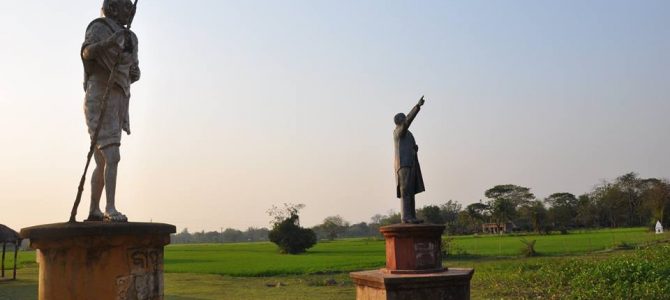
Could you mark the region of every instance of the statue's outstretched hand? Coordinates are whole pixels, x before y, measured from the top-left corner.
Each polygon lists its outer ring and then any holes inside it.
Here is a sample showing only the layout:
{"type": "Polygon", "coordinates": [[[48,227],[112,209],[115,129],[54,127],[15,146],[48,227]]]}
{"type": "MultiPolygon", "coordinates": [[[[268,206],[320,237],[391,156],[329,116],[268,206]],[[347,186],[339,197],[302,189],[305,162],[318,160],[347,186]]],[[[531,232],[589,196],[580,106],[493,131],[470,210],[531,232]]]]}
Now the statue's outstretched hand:
{"type": "Polygon", "coordinates": [[[425,101],[424,96],[422,96],[417,105],[420,106],[424,105],[425,101]]]}

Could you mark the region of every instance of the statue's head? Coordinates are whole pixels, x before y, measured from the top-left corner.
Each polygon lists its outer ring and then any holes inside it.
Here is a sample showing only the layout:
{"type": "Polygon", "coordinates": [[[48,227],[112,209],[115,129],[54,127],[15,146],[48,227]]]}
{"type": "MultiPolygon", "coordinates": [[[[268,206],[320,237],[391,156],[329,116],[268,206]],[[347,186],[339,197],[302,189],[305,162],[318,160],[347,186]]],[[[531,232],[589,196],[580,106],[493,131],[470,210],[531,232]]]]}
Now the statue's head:
{"type": "Polygon", "coordinates": [[[406,119],[406,115],[403,113],[399,113],[395,115],[394,120],[395,124],[398,125],[402,124],[405,120],[406,119]]]}
{"type": "Polygon", "coordinates": [[[128,24],[133,13],[133,3],[129,0],[104,0],[102,8],[102,14],[106,17],[114,20],[121,25],[126,25],[128,24]]]}

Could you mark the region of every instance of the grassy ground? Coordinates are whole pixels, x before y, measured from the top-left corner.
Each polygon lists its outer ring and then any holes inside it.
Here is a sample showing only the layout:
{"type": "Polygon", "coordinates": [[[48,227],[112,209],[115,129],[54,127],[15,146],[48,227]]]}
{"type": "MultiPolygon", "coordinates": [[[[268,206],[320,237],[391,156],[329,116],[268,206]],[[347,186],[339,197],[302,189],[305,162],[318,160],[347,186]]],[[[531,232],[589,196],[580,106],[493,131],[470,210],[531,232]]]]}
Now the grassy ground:
{"type": "Polygon", "coordinates": [[[304,275],[261,277],[235,277],[206,274],[178,273],[166,273],[165,278],[165,294],[167,300],[188,300],[241,299],[322,299],[327,300],[334,299],[355,299],[355,288],[347,273],[331,275],[304,275]],[[327,280],[334,280],[333,285],[326,285],[327,280]]]}
{"type": "MultiPolygon", "coordinates": [[[[337,272],[346,272],[383,266],[385,262],[384,241],[380,239],[347,239],[334,242],[321,242],[304,254],[295,256],[278,254],[275,244],[266,243],[214,244],[190,245],[171,245],[166,248],[165,259],[165,272],[214,274],[236,276],[264,276],[337,272]]],[[[460,236],[454,237],[450,252],[458,257],[479,256],[477,257],[519,256],[522,245],[521,239],[536,240],[535,250],[541,255],[548,256],[583,254],[616,247],[623,244],[631,246],[639,245],[663,238],[663,235],[657,235],[649,232],[644,228],[628,228],[624,229],[579,232],[563,235],[548,235],[460,236]]]]}
{"type": "MultiPolygon", "coordinates": [[[[384,242],[380,240],[351,239],[332,242],[322,242],[301,256],[279,255],[274,245],[267,243],[203,245],[170,245],[165,250],[165,289],[166,299],[182,300],[219,299],[354,299],[355,290],[347,271],[378,268],[384,265],[384,242]]],[[[640,252],[635,250],[615,251],[592,251],[612,248],[624,244],[631,246],[647,244],[655,240],[670,239],[670,234],[658,235],[650,234],[642,228],[632,229],[606,230],[546,236],[473,236],[455,237],[452,243],[452,253],[459,253],[463,255],[450,256],[444,263],[450,267],[472,267],[476,269],[472,284],[473,299],[505,298],[560,298],[570,294],[565,289],[565,285],[551,285],[543,283],[556,281],[560,274],[576,274],[575,266],[587,266],[591,269],[597,269],[598,263],[640,252]],[[536,249],[542,256],[531,258],[520,258],[521,238],[537,241],[536,249]]],[[[36,299],[36,289],[37,268],[34,262],[34,252],[21,252],[19,258],[21,268],[18,273],[19,282],[0,282],[0,299],[36,299]]],[[[670,274],[670,270],[652,270],[652,274],[670,274]]],[[[580,284],[568,281],[564,284],[580,284]]]]}
{"type": "Polygon", "coordinates": [[[35,299],[37,298],[37,285],[38,271],[37,266],[33,263],[32,265],[28,264],[24,264],[22,268],[17,271],[17,281],[0,281],[0,300],[12,300],[35,299]]]}
{"type": "Polygon", "coordinates": [[[385,263],[384,241],[379,240],[351,239],[332,242],[321,242],[304,254],[298,255],[287,255],[279,254],[275,245],[268,242],[260,243],[185,245],[171,245],[166,248],[165,257],[165,271],[180,273],[200,273],[250,277],[279,275],[341,272],[379,267],[385,263]]]}
{"type": "Polygon", "coordinates": [[[535,235],[485,235],[455,236],[453,242],[450,253],[455,254],[481,256],[515,256],[520,255],[521,239],[536,240],[535,250],[542,255],[558,255],[581,254],[608,249],[624,244],[632,246],[652,242],[663,238],[668,235],[658,235],[643,228],[625,228],[623,229],[608,229],[573,232],[569,234],[535,235]]]}

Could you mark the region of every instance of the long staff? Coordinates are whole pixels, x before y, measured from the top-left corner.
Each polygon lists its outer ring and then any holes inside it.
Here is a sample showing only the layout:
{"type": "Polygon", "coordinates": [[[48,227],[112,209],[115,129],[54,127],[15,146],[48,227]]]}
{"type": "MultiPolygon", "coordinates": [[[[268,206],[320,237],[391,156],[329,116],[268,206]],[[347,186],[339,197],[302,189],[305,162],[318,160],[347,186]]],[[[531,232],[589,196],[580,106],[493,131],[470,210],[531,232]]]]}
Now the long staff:
{"type": "MultiPolygon", "coordinates": [[[[84,171],[80,180],[76,197],[68,223],[76,223],[76,218],[77,210],[80,204],[87,173],[97,142],[103,121],[111,88],[114,83],[114,76],[121,61],[121,55],[125,50],[122,49],[116,56],[115,63],[110,73],[105,91],[103,95],[101,108],[97,126],[96,127],[91,142],[84,171]]],[[[138,0],[135,0],[132,12],[125,30],[129,31],[136,11],[138,0]]]]}

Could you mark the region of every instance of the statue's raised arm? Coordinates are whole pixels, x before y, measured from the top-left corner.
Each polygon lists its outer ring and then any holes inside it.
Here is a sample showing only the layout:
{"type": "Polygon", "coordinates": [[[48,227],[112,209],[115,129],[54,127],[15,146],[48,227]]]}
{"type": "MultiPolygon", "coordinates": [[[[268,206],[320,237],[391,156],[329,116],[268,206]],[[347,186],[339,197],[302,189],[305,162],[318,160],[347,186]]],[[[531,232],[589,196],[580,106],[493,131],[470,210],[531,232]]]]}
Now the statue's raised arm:
{"type": "Polygon", "coordinates": [[[404,136],[408,130],[411,124],[425,102],[424,96],[423,95],[419,101],[406,116],[402,113],[397,114],[395,118],[395,122],[398,127],[399,125],[399,131],[400,135],[404,136]]]}

